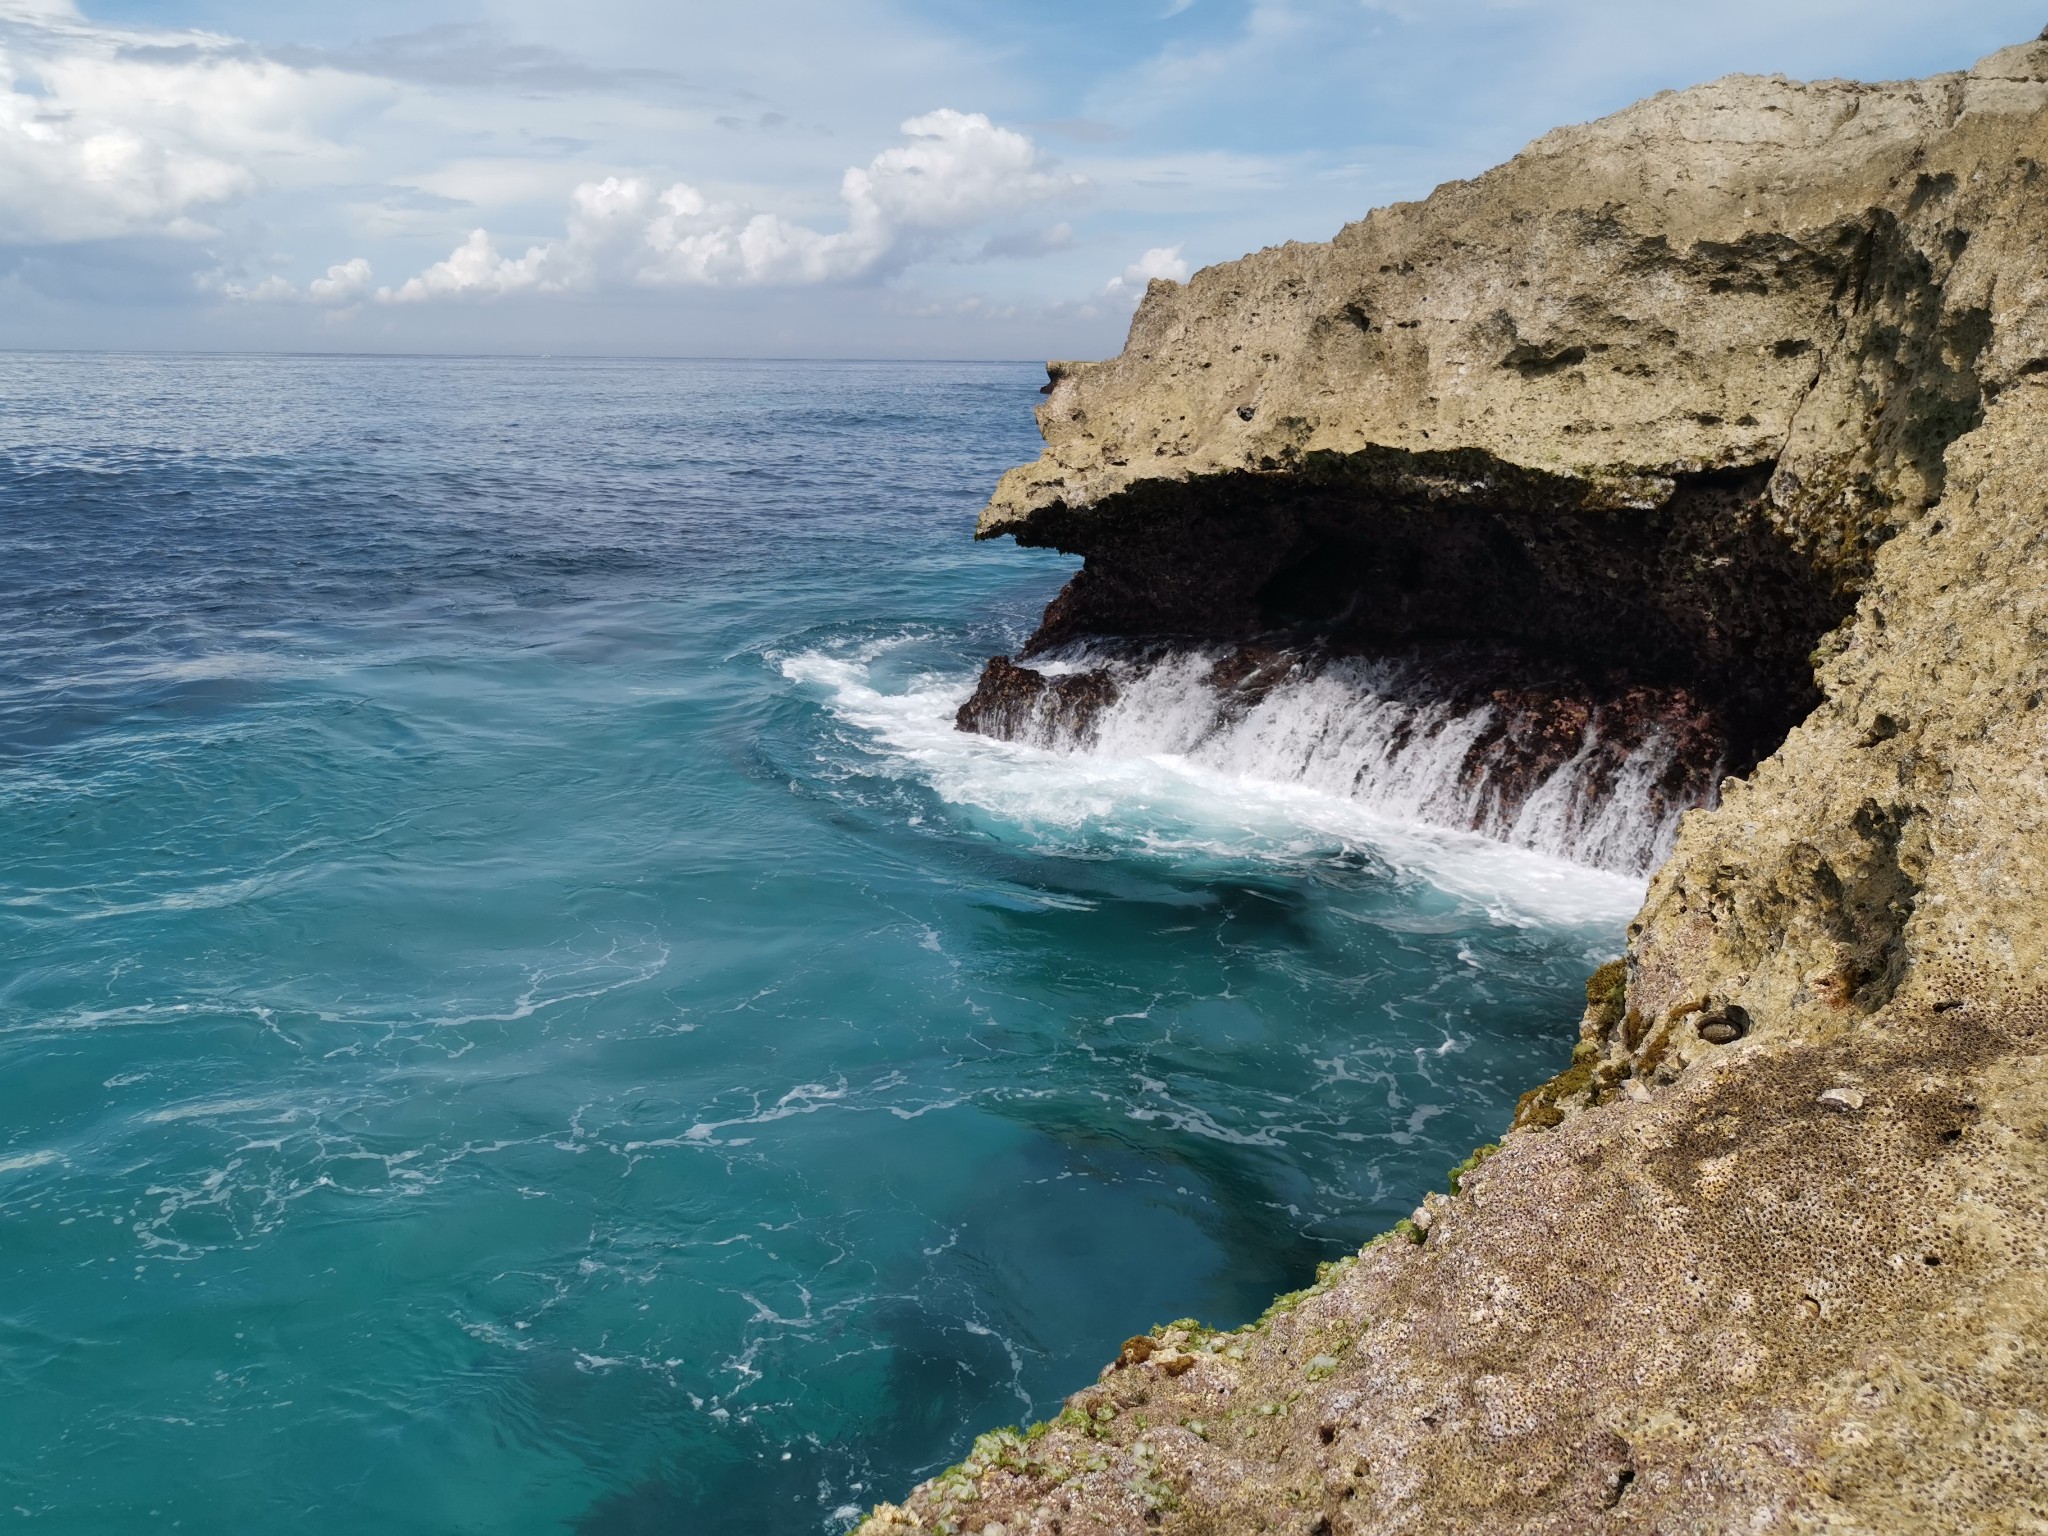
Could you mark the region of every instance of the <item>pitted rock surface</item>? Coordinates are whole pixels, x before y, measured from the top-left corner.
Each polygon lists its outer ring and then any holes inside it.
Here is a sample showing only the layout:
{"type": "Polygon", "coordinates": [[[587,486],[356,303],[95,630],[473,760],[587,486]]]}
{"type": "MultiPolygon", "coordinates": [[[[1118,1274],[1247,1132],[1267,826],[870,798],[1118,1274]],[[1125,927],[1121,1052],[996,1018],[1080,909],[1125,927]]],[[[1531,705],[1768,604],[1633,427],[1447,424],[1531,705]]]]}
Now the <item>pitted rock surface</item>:
{"type": "Polygon", "coordinates": [[[1700,690],[1757,733],[1759,765],[1686,823],[1615,965],[1594,976],[1571,1069],[1526,1097],[1503,1146],[1424,1213],[1243,1332],[1157,1328],[1038,1432],[983,1437],[964,1465],[877,1512],[865,1529],[1077,1536],[1140,1532],[2048,1532],[2048,299],[2048,44],[2027,44],[1956,75],[1886,86],[1733,78],[1550,135],[1498,171],[1354,224],[1329,245],[1278,248],[1150,291],[1119,359],[1054,366],[1043,459],[1004,478],[981,529],[1085,552],[1090,565],[1048,613],[1045,644],[1076,633],[1260,634],[1277,623],[1342,624],[1589,653],[1632,645],[1646,675],[1700,690]],[[1481,602],[1518,581],[1525,601],[1481,602]]]}
{"type": "Polygon", "coordinates": [[[1211,1336],[1185,1324],[1159,1329],[1144,1357],[1130,1348],[1042,1434],[983,1437],[965,1465],[869,1523],[868,1535],[913,1530],[1116,1536],[1148,1530],[1213,1533],[1701,1531],[2030,1532],[2048,1528],[2048,1326],[2040,1285],[2048,1239],[2048,1007],[1996,996],[1936,1015],[1896,1014],[1870,1036],[1814,1047],[1739,1046],[1645,1105],[1629,1101],[1514,1139],[1434,1206],[1426,1242],[1385,1238],[1251,1330],[1211,1336]],[[1853,1112],[1824,1101],[1844,1088],[1863,1097],[1853,1112]]]}

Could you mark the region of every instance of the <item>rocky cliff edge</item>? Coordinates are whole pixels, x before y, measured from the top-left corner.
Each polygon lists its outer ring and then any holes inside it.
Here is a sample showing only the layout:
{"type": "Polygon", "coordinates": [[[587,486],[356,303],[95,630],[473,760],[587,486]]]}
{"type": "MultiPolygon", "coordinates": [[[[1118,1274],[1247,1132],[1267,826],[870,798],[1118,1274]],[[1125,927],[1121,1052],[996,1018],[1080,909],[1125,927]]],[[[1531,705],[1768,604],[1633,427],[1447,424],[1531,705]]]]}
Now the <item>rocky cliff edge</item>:
{"type": "Polygon", "coordinates": [[[1219,1335],[1188,1321],[1140,1334],[1050,1426],[982,1437],[968,1460],[863,1528],[1047,1536],[1143,1532],[2048,1531],[2048,459],[2048,41],[1999,52],[1968,73],[1883,85],[1735,77],[1549,135],[1487,176],[1372,215],[1323,245],[1286,245],[1149,290],[1118,359],[1052,366],[1041,460],[1004,477],[979,530],[1089,556],[1040,634],[1340,635],[1348,645],[1473,637],[1679,679],[1714,696],[1752,745],[1714,809],[1692,812],[1629,934],[1626,960],[1594,977],[1571,1069],[1525,1097],[1509,1135],[1405,1224],[1244,1330],[1219,1335]]]}

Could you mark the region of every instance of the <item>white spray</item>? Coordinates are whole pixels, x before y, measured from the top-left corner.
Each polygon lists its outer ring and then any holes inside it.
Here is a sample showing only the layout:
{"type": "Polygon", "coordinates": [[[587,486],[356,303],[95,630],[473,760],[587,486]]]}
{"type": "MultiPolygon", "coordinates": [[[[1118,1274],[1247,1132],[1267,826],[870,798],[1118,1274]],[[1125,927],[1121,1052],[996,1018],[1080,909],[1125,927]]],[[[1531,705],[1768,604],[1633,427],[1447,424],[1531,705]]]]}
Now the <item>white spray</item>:
{"type": "Polygon", "coordinates": [[[1613,752],[1602,752],[1601,716],[1595,711],[1576,753],[1522,793],[1489,772],[1485,744],[1503,722],[1494,703],[1462,701],[1403,663],[1347,658],[1273,663],[1283,674],[1264,688],[1238,690],[1214,681],[1218,652],[1188,648],[1143,661],[1080,650],[1032,666],[1053,679],[1101,668],[1116,682],[1116,697],[1077,727],[1049,695],[1006,735],[1048,751],[1112,758],[1177,757],[1244,781],[1297,786],[1359,803],[1390,819],[1479,832],[1502,842],[1618,873],[1643,875],[1668,855],[1687,804],[1658,791],[1672,776],[1678,748],[1667,733],[1653,732],[1630,744],[1618,767],[1613,752]]]}

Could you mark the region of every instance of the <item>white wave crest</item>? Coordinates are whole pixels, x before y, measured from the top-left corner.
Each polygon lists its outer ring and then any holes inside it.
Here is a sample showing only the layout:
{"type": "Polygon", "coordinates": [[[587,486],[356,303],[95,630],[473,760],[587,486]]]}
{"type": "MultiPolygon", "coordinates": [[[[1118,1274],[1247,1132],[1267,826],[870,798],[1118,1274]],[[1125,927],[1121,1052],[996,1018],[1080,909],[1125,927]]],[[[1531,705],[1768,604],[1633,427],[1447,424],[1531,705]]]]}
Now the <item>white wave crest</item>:
{"type": "Polygon", "coordinates": [[[1325,770],[1332,731],[1366,742],[1386,724],[1350,719],[1331,697],[1318,718],[1298,708],[1215,738],[1194,730],[1195,708],[1170,678],[1158,688],[1131,691],[1105,717],[1092,743],[1007,742],[955,729],[954,715],[972,690],[972,678],[928,673],[893,691],[877,685],[872,646],[857,656],[819,650],[779,658],[784,676],[816,690],[830,714],[863,734],[882,771],[914,774],[952,805],[984,812],[1029,839],[1056,845],[1098,839],[1161,855],[1295,863],[1354,848],[1510,923],[1610,927],[1632,915],[1645,890],[1642,878],[1588,867],[1537,847],[1519,847],[1473,832],[1432,824],[1423,788],[1359,797],[1336,769],[1325,770]]]}
{"type": "MultiPolygon", "coordinates": [[[[1124,757],[1178,756],[1239,780],[1300,786],[1360,804],[1398,822],[1477,831],[1495,840],[1619,873],[1644,874],[1668,856],[1686,805],[1655,792],[1676,764],[1677,744],[1658,732],[1630,744],[1618,772],[1595,715],[1577,752],[1524,794],[1474,764],[1483,762],[1503,720],[1497,705],[1456,700],[1422,686],[1399,665],[1350,658],[1291,669],[1246,708],[1235,708],[1213,679],[1216,654],[1191,648],[1134,665],[1110,661],[1118,695],[1078,731],[1051,708],[1041,708],[1026,735],[1034,744],[1057,751],[1124,757]]],[[[1053,676],[1101,661],[1086,656],[1039,667],[1053,676]]]]}

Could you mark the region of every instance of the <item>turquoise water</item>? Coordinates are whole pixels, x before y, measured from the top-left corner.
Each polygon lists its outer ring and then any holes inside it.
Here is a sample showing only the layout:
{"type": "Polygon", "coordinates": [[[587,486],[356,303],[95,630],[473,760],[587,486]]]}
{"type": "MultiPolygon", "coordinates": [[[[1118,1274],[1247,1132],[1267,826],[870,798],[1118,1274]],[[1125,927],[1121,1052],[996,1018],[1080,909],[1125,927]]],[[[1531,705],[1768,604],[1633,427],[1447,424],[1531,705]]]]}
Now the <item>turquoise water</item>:
{"type": "Polygon", "coordinates": [[[1377,822],[1348,804],[1155,760],[1050,756],[949,730],[981,657],[1015,646],[1074,562],[968,539],[974,512],[999,470],[1033,453],[1037,369],[1018,366],[0,356],[0,1524],[48,1532],[828,1532],[960,1453],[976,1429],[1044,1415],[1136,1329],[1187,1313],[1234,1324],[1400,1215],[1567,1054],[1583,974],[1616,948],[1636,887],[1464,838],[1377,822]]]}

